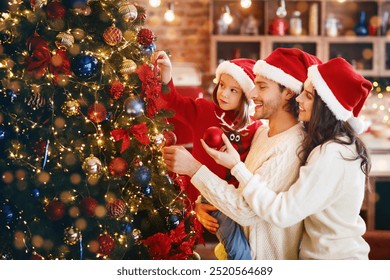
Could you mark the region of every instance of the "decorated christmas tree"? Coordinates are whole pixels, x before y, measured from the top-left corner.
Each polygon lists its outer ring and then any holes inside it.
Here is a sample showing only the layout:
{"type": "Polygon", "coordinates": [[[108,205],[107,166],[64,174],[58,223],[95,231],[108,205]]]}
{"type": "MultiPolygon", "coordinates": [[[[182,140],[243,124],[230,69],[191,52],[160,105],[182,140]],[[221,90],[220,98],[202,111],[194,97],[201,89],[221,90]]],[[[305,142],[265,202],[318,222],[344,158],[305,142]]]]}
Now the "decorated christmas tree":
{"type": "Polygon", "coordinates": [[[186,183],[183,177],[168,173],[162,160],[161,147],[175,143],[173,128],[167,121],[173,113],[164,109],[160,98],[161,88],[156,67],[150,63],[150,56],[155,51],[157,39],[151,29],[145,28],[146,10],[131,0],[25,0],[11,2],[0,18],[0,251],[0,259],[186,259],[194,257],[193,247],[201,241],[201,228],[189,206],[185,195],[182,191],[186,183]]]}

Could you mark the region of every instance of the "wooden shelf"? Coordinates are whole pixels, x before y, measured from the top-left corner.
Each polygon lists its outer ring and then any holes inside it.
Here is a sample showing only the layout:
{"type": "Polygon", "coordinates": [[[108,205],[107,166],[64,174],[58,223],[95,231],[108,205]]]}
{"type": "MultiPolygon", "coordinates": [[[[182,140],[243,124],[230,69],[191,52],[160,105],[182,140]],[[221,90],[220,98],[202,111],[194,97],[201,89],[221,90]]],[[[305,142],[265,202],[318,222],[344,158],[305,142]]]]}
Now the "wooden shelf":
{"type": "Polygon", "coordinates": [[[269,25],[274,17],[279,1],[269,0],[254,0],[251,7],[245,10],[239,7],[239,1],[227,0],[215,0],[210,2],[213,27],[212,29],[210,51],[211,56],[210,67],[210,73],[214,73],[217,65],[223,60],[231,59],[238,56],[256,59],[264,58],[277,47],[297,47],[317,56],[322,60],[326,61],[337,56],[342,56],[352,64],[363,76],[376,78],[383,77],[390,77],[390,37],[380,36],[382,28],[379,27],[374,36],[359,36],[353,35],[353,29],[357,22],[359,11],[365,11],[367,16],[367,23],[372,22],[382,17],[385,12],[390,12],[390,1],[379,0],[359,1],[345,1],[341,3],[336,0],[322,0],[304,1],[286,0],[287,15],[286,20],[288,21],[293,11],[297,10],[301,11],[301,15],[304,34],[308,33],[309,12],[312,4],[318,5],[318,36],[310,36],[306,35],[298,36],[285,35],[281,36],[268,35],[269,25]],[[225,34],[217,34],[218,30],[215,26],[225,5],[229,6],[235,22],[234,27],[225,34]],[[239,35],[239,24],[252,12],[258,20],[258,35],[239,35]],[[338,19],[343,27],[340,31],[340,36],[334,37],[326,36],[325,21],[331,13],[338,19]]]}

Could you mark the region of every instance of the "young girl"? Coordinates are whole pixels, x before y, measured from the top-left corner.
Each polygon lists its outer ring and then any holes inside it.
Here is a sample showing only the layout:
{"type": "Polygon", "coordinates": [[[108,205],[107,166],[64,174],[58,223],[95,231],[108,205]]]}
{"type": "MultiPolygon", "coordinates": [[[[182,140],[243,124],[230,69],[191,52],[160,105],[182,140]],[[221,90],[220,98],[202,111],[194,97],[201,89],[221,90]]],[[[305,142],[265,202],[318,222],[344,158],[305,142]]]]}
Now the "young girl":
{"type": "MultiPolygon", "coordinates": [[[[225,136],[224,141],[228,148],[224,153],[211,149],[203,142],[205,149],[221,164],[232,169],[232,173],[244,186],[242,195],[255,213],[270,223],[282,227],[287,227],[300,221],[304,220],[304,231],[299,255],[300,259],[368,259],[369,246],[362,237],[366,229],[365,223],[359,214],[363,200],[370,164],[367,150],[363,143],[357,136],[363,129],[362,122],[357,118],[372,87],[371,83],[356,72],[350,64],[341,58],[335,58],[323,64],[309,67],[308,78],[304,84],[304,89],[297,99],[299,106],[299,120],[303,122],[307,133],[299,153],[302,163],[298,179],[288,191],[276,193],[268,188],[266,182],[258,175],[249,174],[242,176],[236,171],[245,167],[225,136]]],[[[218,186],[200,182],[200,178],[196,179],[199,170],[192,176],[192,181],[197,181],[197,186],[207,198],[218,196],[218,186]]]]}
{"type": "MultiPolygon", "coordinates": [[[[233,142],[240,155],[241,160],[244,160],[248,152],[253,137],[261,122],[249,116],[249,111],[251,102],[246,96],[254,87],[254,75],[252,71],[255,61],[250,59],[235,59],[223,62],[216,68],[216,77],[218,82],[213,91],[213,102],[203,99],[193,100],[176,92],[171,75],[172,66],[168,56],[163,50],[153,54],[152,61],[156,61],[159,68],[163,87],[162,97],[166,100],[169,107],[174,110],[177,118],[192,128],[193,140],[193,148],[192,152],[195,158],[210,168],[217,175],[221,178],[229,181],[237,187],[238,183],[231,175],[229,170],[215,163],[213,159],[202,148],[200,141],[208,128],[214,126],[220,127],[233,142]]],[[[249,245],[241,230],[240,226],[218,211],[213,211],[213,215],[219,222],[220,226],[216,234],[220,241],[224,245],[230,259],[251,259],[249,245]]],[[[191,184],[186,191],[191,204],[195,203],[200,193],[191,184]]]]}

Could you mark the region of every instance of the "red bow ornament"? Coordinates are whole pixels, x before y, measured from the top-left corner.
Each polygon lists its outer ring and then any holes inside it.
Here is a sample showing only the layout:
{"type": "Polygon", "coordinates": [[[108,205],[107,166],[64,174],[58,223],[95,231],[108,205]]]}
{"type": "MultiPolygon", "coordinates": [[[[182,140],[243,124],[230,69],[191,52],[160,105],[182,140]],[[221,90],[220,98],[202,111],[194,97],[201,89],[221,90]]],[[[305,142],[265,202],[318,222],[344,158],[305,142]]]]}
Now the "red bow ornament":
{"type": "Polygon", "coordinates": [[[122,141],[121,150],[121,154],[122,153],[127,149],[130,147],[130,133],[132,133],[135,138],[142,144],[147,145],[151,142],[147,134],[148,133],[148,129],[145,123],[141,123],[133,126],[129,129],[128,130],[124,129],[116,129],[112,131],[111,132],[111,136],[112,135],[115,141],[123,140],[122,141]]]}

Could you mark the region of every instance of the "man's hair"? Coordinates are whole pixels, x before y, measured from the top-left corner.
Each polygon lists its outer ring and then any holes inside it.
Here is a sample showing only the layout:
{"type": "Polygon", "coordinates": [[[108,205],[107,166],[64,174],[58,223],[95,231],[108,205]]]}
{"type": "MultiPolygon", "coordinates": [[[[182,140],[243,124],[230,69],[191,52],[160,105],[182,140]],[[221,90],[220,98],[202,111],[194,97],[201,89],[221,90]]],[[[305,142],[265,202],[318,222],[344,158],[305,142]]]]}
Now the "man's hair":
{"type": "MultiPolygon", "coordinates": [[[[288,112],[290,112],[296,118],[297,118],[299,113],[299,109],[298,104],[295,97],[292,97],[288,102],[285,107],[284,109],[288,112]]],[[[281,93],[286,87],[278,83],[279,89],[281,93]]],[[[290,88],[289,90],[291,90],[290,88]]]]}

